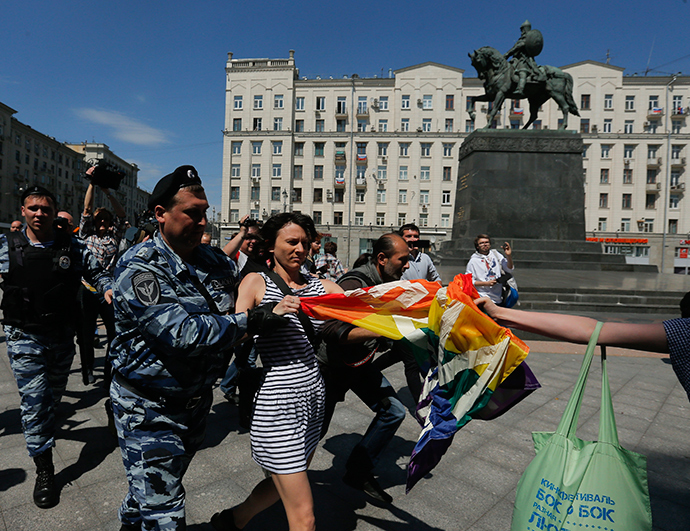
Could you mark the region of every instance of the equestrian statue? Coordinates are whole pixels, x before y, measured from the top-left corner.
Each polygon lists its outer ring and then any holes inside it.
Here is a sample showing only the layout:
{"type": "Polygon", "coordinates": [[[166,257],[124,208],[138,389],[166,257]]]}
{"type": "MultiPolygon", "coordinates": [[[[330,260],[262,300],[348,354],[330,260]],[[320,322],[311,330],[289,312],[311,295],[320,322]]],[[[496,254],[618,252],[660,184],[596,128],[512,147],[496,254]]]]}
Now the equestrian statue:
{"type": "Polygon", "coordinates": [[[557,103],[564,117],[560,129],[567,129],[568,113],[579,116],[578,110],[572,96],[573,84],[572,76],[556,67],[546,65],[538,66],[534,58],[543,50],[543,36],[539,30],[533,30],[528,20],[521,25],[521,36],[512,48],[504,54],[492,47],[482,47],[469,55],[472,64],[478,72],[478,77],[484,81],[485,94],[474,99],[470,113],[474,120],[474,102],[479,101],[494,102],[487,116],[487,129],[491,125],[495,116],[500,110],[506,98],[519,100],[525,97],[529,102],[530,118],[522,129],[527,129],[537,118],[540,106],[551,98],[557,103]]]}

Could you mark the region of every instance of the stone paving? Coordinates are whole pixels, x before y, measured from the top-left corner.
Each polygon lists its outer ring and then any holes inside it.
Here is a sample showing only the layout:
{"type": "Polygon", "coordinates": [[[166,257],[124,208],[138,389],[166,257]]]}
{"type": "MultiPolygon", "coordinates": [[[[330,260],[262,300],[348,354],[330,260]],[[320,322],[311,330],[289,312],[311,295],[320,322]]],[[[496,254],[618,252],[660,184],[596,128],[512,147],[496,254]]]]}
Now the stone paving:
{"type": "MultiPolygon", "coordinates": [[[[534,455],[530,432],[555,430],[579,371],[584,347],[551,342],[534,342],[528,360],[543,387],[502,417],[489,422],[473,421],[461,430],[440,465],[405,496],[405,466],[420,429],[409,414],[377,469],[382,484],[395,499],[390,508],[369,504],[363,495],[341,483],[345,459],[373,415],[352,395],[337,409],[330,431],[315,456],[311,473],[318,528],[331,531],[369,530],[408,531],[502,531],[509,529],[516,484],[534,455]]],[[[116,512],[127,486],[118,448],[106,426],[103,388],[81,384],[76,361],[62,408],[63,417],[55,455],[62,500],[56,508],[41,511],[31,501],[34,478],[33,465],[26,452],[19,422],[18,395],[6,354],[4,339],[0,334],[0,531],[119,530],[116,512]]],[[[647,455],[652,508],[656,531],[674,531],[690,529],[690,401],[675,377],[666,357],[616,349],[610,353],[609,372],[620,441],[624,447],[647,455]]],[[[204,446],[194,459],[186,477],[188,527],[195,531],[209,530],[212,513],[240,502],[263,476],[261,470],[251,461],[248,433],[238,426],[236,408],[227,403],[217,389],[204,446]]],[[[599,365],[595,363],[581,411],[579,436],[591,440],[597,437],[600,378],[599,365]]],[[[279,504],[253,519],[246,530],[288,529],[283,509],[279,504]]],[[[390,368],[386,374],[411,407],[401,365],[390,368]]]]}

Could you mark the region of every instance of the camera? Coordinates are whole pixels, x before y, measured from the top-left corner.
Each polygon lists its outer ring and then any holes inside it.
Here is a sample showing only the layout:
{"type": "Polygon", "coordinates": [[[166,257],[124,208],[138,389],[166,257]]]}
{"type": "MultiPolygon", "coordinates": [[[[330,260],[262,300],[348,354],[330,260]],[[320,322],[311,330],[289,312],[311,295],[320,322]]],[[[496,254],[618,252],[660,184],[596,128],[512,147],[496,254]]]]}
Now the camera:
{"type": "Polygon", "coordinates": [[[60,217],[56,217],[54,220],[53,224],[55,229],[62,230],[66,232],[69,232],[69,222],[66,218],[60,217]]]}
{"type": "Polygon", "coordinates": [[[125,175],[123,171],[117,169],[109,163],[99,159],[100,160],[91,160],[87,162],[93,166],[93,172],[85,174],[85,178],[89,179],[93,185],[109,189],[118,190],[121,182],[125,175]]]}
{"type": "Polygon", "coordinates": [[[258,220],[253,219],[249,217],[247,217],[244,221],[239,223],[239,226],[248,228],[254,226],[260,226],[260,224],[258,220]]]}

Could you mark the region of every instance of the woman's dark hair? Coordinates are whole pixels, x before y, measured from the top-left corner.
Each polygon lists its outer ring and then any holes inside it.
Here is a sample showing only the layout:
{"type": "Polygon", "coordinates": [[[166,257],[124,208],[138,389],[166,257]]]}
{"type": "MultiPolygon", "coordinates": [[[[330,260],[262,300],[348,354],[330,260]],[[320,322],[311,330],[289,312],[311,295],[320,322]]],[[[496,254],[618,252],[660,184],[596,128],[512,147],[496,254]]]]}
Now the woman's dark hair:
{"type": "Polygon", "coordinates": [[[269,249],[274,246],[279,230],[291,223],[298,225],[304,230],[310,243],[315,239],[317,234],[314,223],[310,216],[304,214],[292,212],[286,212],[271,216],[264,224],[260,231],[262,237],[264,241],[266,248],[269,249]]]}
{"type": "Polygon", "coordinates": [[[334,241],[330,241],[325,243],[324,248],[325,253],[328,254],[335,256],[337,252],[337,245],[334,241]]]}

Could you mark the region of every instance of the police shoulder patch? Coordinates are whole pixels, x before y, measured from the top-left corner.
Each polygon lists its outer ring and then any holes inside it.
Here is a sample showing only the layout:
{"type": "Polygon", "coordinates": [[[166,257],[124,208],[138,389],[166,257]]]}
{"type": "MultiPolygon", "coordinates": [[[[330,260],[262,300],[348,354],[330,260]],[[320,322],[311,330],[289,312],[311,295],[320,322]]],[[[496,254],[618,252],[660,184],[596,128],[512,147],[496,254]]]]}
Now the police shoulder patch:
{"type": "Polygon", "coordinates": [[[145,271],[136,274],[132,278],[132,288],[137,298],[143,305],[150,306],[157,304],[160,298],[161,293],[160,286],[157,279],[153,273],[145,271]]]}

